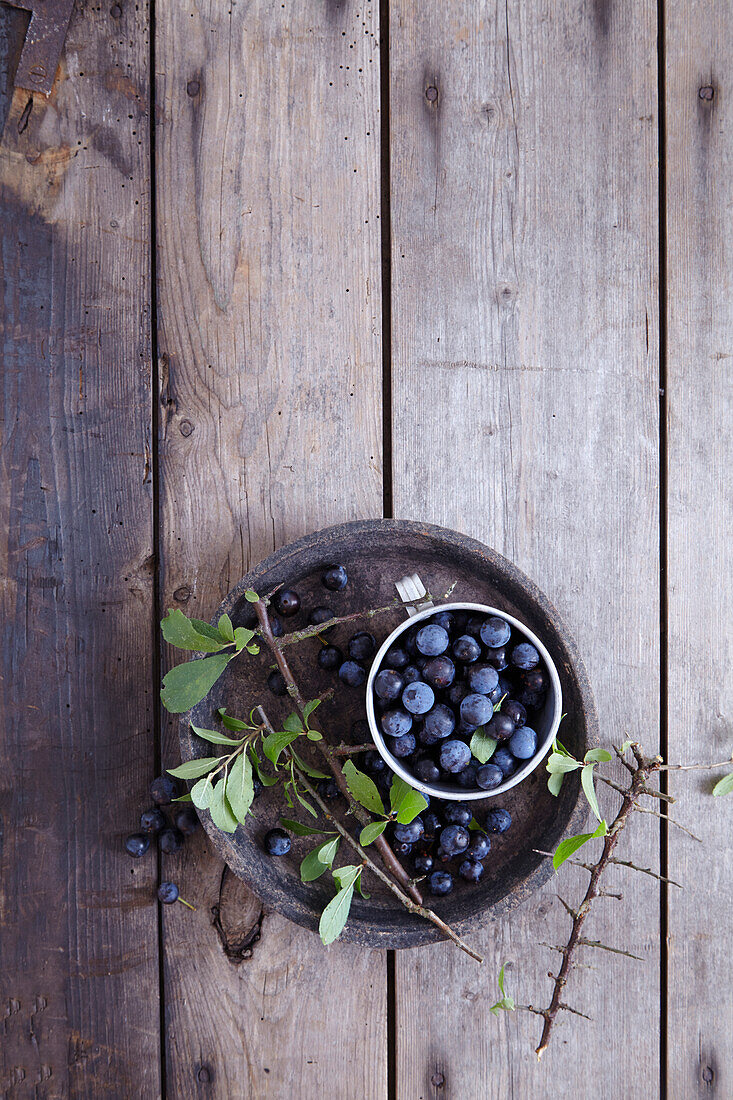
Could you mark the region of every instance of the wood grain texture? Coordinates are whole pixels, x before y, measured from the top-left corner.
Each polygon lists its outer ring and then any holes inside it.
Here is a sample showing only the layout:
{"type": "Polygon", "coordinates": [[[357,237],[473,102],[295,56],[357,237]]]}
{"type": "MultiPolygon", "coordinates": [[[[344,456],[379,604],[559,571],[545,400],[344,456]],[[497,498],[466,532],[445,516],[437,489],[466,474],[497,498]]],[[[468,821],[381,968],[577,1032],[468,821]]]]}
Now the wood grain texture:
{"type": "Polygon", "coordinates": [[[3,406],[0,460],[0,571],[2,575],[3,655],[0,726],[2,829],[0,972],[4,1021],[0,1057],[0,1092],[9,1098],[156,1097],[160,1095],[157,925],[154,852],[136,863],[123,853],[122,839],[136,824],[153,766],[151,439],[147,12],[130,6],[115,19],[107,7],[77,11],[71,23],[60,71],[50,99],[18,91],[10,103],[0,151],[0,257],[3,406]]]}
{"type": "MultiPolygon", "coordinates": [[[[733,509],[730,474],[733,463],[733,424],[731,274],[733,267],[733,234],[729,214],[733,198],[733,116],[730,99],[730,66],[733,44],[730,12],[698,0],[675,2],[666,5],[666,84],[668,347],[667,384],[668,432],[669,758],[676,762],[725,760],[732,754],[731,711],[733,704],[733,597],[731,592],[733,509]]],[[[685,892],[669,892],[669,1096],[722,1097],[733,1094],[730,1042],[733,992],[729,979],[731,913],[733,909],[733,850],[730,800],[709,797],[714,780],[706,773],[671,773],[670,789],[680,800],[674,812],[705,841],[705,849],[674,829],[669,838],[670,875],[685,885],[685,892]]]]}
{"type": "MultiPolygon", "coordinates": [[[[516,562],[547,592],[579,641],[599,706],[602,742],[637,733],[651,751],[657,745],[659,696],[658,422],[655,7],[649,3],[540,5],[477,3],[424,6],[400,0],[391,8],[391,81],[394,494],[396,515],[443,523],[482,539],[516,562]]],[[[593,936],[643,956],[642,965],[608,956],[582,959],[602,972],[576,971],[566,1000],[595,1019],[593,1023],[567,1016],[539,1067],[532,1051],[541,1030],[530,1015],[490,1016],[500,964],[507,961],[507,987],[520,1003],[546,1004],[554,955],[538,944],[564,942],[569,922],[554,894],[559,888],[572,901],[582,880],[564,873],[509,920],[486,927],[483,943],[487,958],[481,969],[441,945],[397,956],[398,1097],[441,1098],[587,1095],[589,1081],[603,1098],[655,1096],[658,1087],[659,967],[659,900],[655,888],[614,876],[633,902],[601,901],[592,920],[593,936]],[[636,1036],[644,1035],[645,1057],[638,1059],[636,1036]]],[[[635,824],[626,851],[653,866],[658,850],[658,831],[644,820],[635,824]]]]}
{"type": "MultiPolygon", "coordinates": [[[[374,7],[351,0],[302,8],[267,4],[183,6],[164,1],[157,11],[157,169],[161,407],[161,587],[164,603],[207,618],[242,575],[276,546],[331,522],[381,513],[381,401],[378,34],[374,7]]],[[[164,914],[168,1091],[172,1097],[190,1096],[198,1080],[202,1096],[307,1097],[334,1092],[345,1097],[384,1096],[386,1088],[386,956],[337,945],[325,952],[316,936],[273,916],[266,916],[251,958],[233,966],[211,926],[210,904],[218,903],[221,868],[202,836],[169,869],[199,911],[193,915],[178,907],[164,914]]],[[[164,760],[178,759],[176,724],[165,721],[164,760]]]]}

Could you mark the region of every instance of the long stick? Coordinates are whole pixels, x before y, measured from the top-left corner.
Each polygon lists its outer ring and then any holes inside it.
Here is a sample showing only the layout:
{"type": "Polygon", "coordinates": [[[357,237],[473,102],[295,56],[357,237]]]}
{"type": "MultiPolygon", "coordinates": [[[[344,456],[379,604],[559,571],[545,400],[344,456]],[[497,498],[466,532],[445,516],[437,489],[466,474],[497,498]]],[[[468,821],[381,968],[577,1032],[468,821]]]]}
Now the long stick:
{"type": "MultiPolygon", "coordinates": [[[[261,599],[253,604],[260,626],[261,636],[274,656],[289,693],[305,721],[306,717],[304,712],[306,704],[297,685],[284,654],[272,632],[266,605],[261,599]]],[[[323,739],[313,743],[328,765],[353,814],[362,825],[370,824],[371,818],[367,812],[352,796],[340,763],[331,746],[323,739]]],[[[383,834],[375,842],[385,867],[404,888],[416,905],[422,906],[423,900],[422,896],[410,879],[383,834]]]]}

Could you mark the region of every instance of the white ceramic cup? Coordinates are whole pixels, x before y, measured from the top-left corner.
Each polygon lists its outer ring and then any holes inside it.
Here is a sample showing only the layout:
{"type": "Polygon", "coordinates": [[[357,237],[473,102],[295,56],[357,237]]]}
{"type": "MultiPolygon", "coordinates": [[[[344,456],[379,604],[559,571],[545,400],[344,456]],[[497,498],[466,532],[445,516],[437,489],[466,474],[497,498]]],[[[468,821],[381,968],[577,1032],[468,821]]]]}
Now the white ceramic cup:
{"type": "Polygon", "coordinates": [[[411,786],[425,794],[439,799],[461,801],[475,801],[497,796],[517,785],[539,766],[553,742],[560,724],[562,702],[560,681],[555,665],[543,643],[529,628],[502,610],[478,604],[457,602],[427,607],[413,615],[391,632],[375,655],[366,684],[366,711],[371,735],[377,749],[389,768],[411,786]],[[500,785],[490,791],[465,789],[456,784],[440,783],[430,784],[417,779],[387,747],[375,715],[373,685],[387,651],[415,624],[430,618],[440,611],[466,611],[501,617],[538,650],[549,674],[550,682],[543,707],[533,724],[538,737],[538,749],[536,754],[500,785]]]}

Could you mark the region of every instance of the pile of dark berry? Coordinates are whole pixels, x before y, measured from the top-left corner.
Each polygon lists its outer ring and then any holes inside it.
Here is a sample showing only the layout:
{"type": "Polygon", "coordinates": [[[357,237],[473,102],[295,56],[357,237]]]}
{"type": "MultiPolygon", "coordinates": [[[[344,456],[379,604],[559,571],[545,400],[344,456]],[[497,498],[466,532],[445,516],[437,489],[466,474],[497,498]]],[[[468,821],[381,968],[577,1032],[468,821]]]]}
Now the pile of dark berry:
{"type": "MultiPolygon", "coordinates": [[[[192,835],[200,824],[193,806],[179,805],[173,808],[171,803],[181,792],[177,781],[172,777],[165,775],[156,777],[150,785],[150,794],[154,805],[142,813],[140,819],[140,831],[128,835],[125,840],[125,847],[128,853],[135,858],[141,858],[150,848],[152,839],[156,839],[161,852],[173,855],[182,849],[186,837],[192,835]],[[170,817],[166,816],[164,808],[169,810],[170,817]]],[[[162,882],[158,890],[158,896],[161,902],[170,904],[179,899],[178,888],[172,882],[162,882]]]]}
{"type": "Polygon", "coordinates": [[[550,677],[535,646],[515,634],[504,618],[460,611],[440,611],[408,629],[388,651],[374,682],[374,706],[389,751],[422,782],[456,784],[468,790],[493,790],[536,755],[539,740],[533,725],[544,703],[550,677]],[[472,756],[470,743],[479,726],[497,745],[488,762],[482,763],[472,756]]]}

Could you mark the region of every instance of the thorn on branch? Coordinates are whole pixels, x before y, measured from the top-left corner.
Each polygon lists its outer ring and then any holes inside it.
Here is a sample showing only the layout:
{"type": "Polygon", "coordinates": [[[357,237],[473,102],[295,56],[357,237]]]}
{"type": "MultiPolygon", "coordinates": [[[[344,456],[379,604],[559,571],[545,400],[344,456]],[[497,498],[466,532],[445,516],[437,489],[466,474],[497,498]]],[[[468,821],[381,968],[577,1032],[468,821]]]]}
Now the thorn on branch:
{"type": "Polygon", "coordinates": [[[675,886],[678,888],[683,889],[682,885],[669,878],[661,875],[649,868],[644,868],[633,863],[633,862],[616,858],[611,858],[608,862],[618,865],[627,867],[648,875],[658,880],[675,886]]]}
{"type": "Polygon", "coordinates": [[[637,812],[648,814],[666,821],[675,826],[688,835],[694,840],[702,844],[702,840],[693,833],[690,830],[675,819],[668,815],[652,809],[635,805],[633,809],[637,812]]]}
{"type": "Polygon", "coordinates": [[[573,920],[577,920],[578,914],[560,895],[556,895],[556,896],[568,913],[573,920]]]}
{"type": "Polygon", "coordinates": [[[588,940],[583,938],[577,938],[576,943],[580,946],[592,947],[605,950],[610,952],[628,957],[637,961],[644,961],[642,958],[624,950],[607,945],[599,941],[588,940]]]}
{"type": "Polygon", "coordinates": [[[581,1017],[589,1021],[593,1021],[591,1017],[576,1009],[566,1003],[560,1002],[558,1006],[561,1010],[572,1013],[581,1017]]]}

